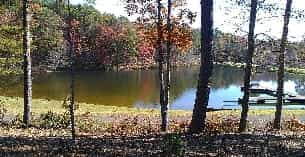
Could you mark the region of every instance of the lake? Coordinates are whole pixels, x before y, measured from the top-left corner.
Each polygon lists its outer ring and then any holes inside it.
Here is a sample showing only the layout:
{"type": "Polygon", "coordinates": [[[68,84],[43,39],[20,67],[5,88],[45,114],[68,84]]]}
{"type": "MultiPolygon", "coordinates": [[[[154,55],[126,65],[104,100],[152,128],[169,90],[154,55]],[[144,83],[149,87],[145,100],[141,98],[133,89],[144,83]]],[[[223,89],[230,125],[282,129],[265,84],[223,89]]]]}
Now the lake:
{"type": "MultiPolygon", "coordinates": [[[[76,101],[94,104],[121,106],[144,108],[159,108],[159,91],[158,70],[144,70],[142,71],[110,72],[77,72],[76,79],[76,101]]],[[[239,108],[239,104],[232,103],[225,107],[223,105],[223,101],[230,100],[236,100],[243,95],[239,88],[243,85],[243,77],[244,73],[242,69],[225,66],[216,65],[214,71],[212,88],[210,94],[209,107],[218,108],[239,108]]],[[[194,102],[199,69],[198,67],[176,68],[172,73],[172,82],[170,94],[170,109],[189,110],[193,109],[194,102]]],[[[33,76],[33,98],[37,98],[62,100],[68,95],[70,82],[69,74],[64,72],[51,73],[39,74],[33,76]]],[[[1,95],[23,97],[23,83],[22,79],[15,78],[2,78],[0,91],[1,95]]],[[[297,75],[287,75],[285,79],[285,92],[294,93],[305,95],[305,78],[297,75]]],[[[276,89],[276,73],[266,72],[253,75],[252,81],[269,88],[276,89]]],[[[260,106],[257,108],[265,108],[269,106],[260,106]]],[[[292,107],[304,107],[302,106],[289,106],[292,107]]]]}

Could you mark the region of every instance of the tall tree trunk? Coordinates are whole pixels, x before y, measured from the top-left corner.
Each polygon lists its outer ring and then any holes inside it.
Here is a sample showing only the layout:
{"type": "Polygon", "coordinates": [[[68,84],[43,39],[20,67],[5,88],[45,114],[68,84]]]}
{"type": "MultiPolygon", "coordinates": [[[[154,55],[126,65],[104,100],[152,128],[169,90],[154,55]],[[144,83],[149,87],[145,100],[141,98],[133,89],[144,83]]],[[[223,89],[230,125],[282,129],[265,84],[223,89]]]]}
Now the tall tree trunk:
{"type": "Polygon", "coordinates": [[[62,11],[61,4],[61,0],[56,0],[55,3],[56,7],[56,11],[58,15],[62,15],[61,12],[62,11]]]}
{"type": "Polygon", "coordinates": [[[279,56],[279,61],[278,79],[277,98],[277,102],[275,115],[274,126],[275,129],[280,129],[281,116],[283,101],[284,92],[283,94],[284,82],[284,75],[285,53],[284,55],[285,51],[287,42],[288,30],[289,21],[291,12],[292,0],[287,0],[284,18],[284,24],[283,29],[281,42],[279,56]]]}
{"type": "Polygon", "coordinates": [[[161,14],[161,0],[157,0],[158,8],[158,15],[157,28],[158,32],[157,47],[158,56],[159,70],[160,91],[160,97],[161,115],[161,131],[166,131],[167,129],[167,115],[165,99],[165,92],[164,73],[164,53],[162,47],[162,38],[163,34],[161,28],[162,23],[161,14]]]}
{"type": "Polygon", "coordinates": [[[23,32],[24,30],[23,39],[23,44],[24,62],[24,66],[23,64],[24,70],[24,110],[23,121],[26,127],[28,127],[30,125],[31,121],[31,112],[32,92],[32,86],[31,69],[31,65],[30,46],[31,39],[30,34],[30,23],[31,19],[30,12],[30,4],[31,0],[23,0],[23,32]]]}
{"type": "MultiPolygon", "coordinates": [[[[171,22],[171,14],[172,4],[171,0],[168,0],[168,7],[167,24],[167,37],[166,54],[166,71],[165,88],[165,105],[163,106],[164,108],[162,109],[164,114],[165,119],[168,119],[168,108],[169,104],[170,90],[170,83],[171,65],[171,33],[172,29],[171,22]]],[[[167,126],[165,129],[167,130],[167,126]]],[[[167,122],[166,123],[167,125],[167,122]]]]}
{"type": "Polygon", "coordinates": [[[256,20],[257,8],[257,0],[251,0],[251,4],[250,19],[249,24],[248,43],[248,48],[245,72],[244,81],[244,92],[242,104],[242,109],[240,121],[239,130],[241,132],[245,131],[246,129],[247,118],[249,106],[249,97],[250,93],[249,92],[251,76],[252,64],[252,60],[255,50],[255,42],[254,33],[256,20]]]}
{"type": "Polygon", "coordinates": [[[212,44],[213,38],[213,0],[201,0],[201,56],[201,64],[198,84],[195,103],[194,107],[193,112],[192,120],[190,126],[190,133],[197,133],[204,130],[205,125],[205,121],[207,109],[209,98],[211,78],[213,71],[213,53],[212,49],[213,43],[212,44]]]}
{"type": "Polygon", "coordinates": [[[70,106],[69,104],[70,114],[71,128],[72,138],[74,142],[76,138],[75,127],[75,118],[74,114],[75,106],[75,80],[74,65],[74,61],[75,63],[73,48],[74,48],[73,44],[72,29],[72,20],[70,4],[70,0],[68,0],[68,15],[69,13],[68,22],[68,39],[69,47],[70,65],[70,73],[71,83],[70,87],[71,91],[70,106]]]}

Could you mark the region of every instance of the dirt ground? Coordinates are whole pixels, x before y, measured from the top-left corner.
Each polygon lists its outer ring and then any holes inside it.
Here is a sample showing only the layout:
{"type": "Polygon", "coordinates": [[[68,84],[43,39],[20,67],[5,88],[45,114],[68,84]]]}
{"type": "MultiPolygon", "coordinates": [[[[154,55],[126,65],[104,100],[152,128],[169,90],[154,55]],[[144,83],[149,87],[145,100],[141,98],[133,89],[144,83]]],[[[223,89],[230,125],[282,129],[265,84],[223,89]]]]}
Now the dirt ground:
{"type": "MultiPolygon", "coordinates": [[[[301,121],[305,119],[305,116],[298,116],[296,121],[283,121],[283,131],[273,131],[271,128],[272,115],[249,116],[249,125],[248,132],[244,133],[237,133],[238,123],[238,117],[232,116],[208,116],[206,131],[200,134],[192,135],[187,133],[187,126],[191,117],[187,115],[171,117],[169,133],[159,133],[159,117],[148,117],[144,115],[131,116],[123,115],[113,115],[110,117],[92,117],[103,127],[92,127],[89,122],[83,129],[78,129],[78,136],[75,142],[71,140],[69,128],[63,129],[49,129],[33,128],[25,129],[18,127],[5,125],[0,127],[0,156],[86,156],[112,156],[129,156],[133,157],[138,156],[149,156],[153,157],[164,156],[220,156],[218,157],[226,156],[235,157],[246,156],[253,157],[260,156],[264,157],[268,156],[272,157],[283,156],[305,156],[305,128],[301,121]],[[173,137],[178,140],[171,143],[168,139],[173,137]]],[[[283,117],[283,119],[288,119],[291,117],[283,117]]],[[[92,120],[87,118],[87,122],[92,120]]],[[[77,127],[81,128],[80,123],[77,127]]],[[[82,121],[86,121],[83,117],[82,121]]]]}

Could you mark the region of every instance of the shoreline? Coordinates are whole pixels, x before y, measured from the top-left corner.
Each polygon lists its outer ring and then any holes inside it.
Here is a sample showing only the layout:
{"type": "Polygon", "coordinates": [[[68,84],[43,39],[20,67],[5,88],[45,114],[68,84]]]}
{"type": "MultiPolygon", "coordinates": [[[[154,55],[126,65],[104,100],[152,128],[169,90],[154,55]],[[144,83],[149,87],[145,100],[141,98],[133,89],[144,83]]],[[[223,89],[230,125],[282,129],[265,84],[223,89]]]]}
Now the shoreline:
{"type": "MultiPolygon", "coordinates": [[[[156,69],[159,67],[155,64],[154,64],[150,66],[141,67],[143,66],[137,67],[135,67],[127,66],[127,68],[123,66],[117,70],[116,69],[115,67],[107,69],[79,69],[75,71],[86,71],[91,72],[89,71],[98,72],[117,71],[121,72],[122,71],[134,71],[149,70],[156,69]]],[[[265,67],[261,65],[257,65],[253,64],[252,66],[256,73],[272,72],[276,72],[278,68],[277,67],[268,65],[265,67]]],[[[289,67],[285,66],[285,72],[289,74],[301,75],[305,75],[305,68],[299,68],[289,67]]],[[[225,62],[214,62],[214,65],[219,65],[232,67],[239,68],[244,68],[246,64],[245,63],[225,62]]],[[[53,73],[67,72],[68,70],[67,69],[55,70],[36,70],[34,69],[32,73],[33,74],[53,73]]],[[[0,76],[19,75],[23,75],[22,71],[16,71],[18,72],[6,70],[4,71],[0,71],[0,76]]],[[[200,64],[194,63],[190,64],[173,65],[173,68],[188,67],[200,67],[200,64]]]]}
{"type": "MultiPolygon", "coordinates": [[[[258,73],[269,72],[275,72],[279,69],[277,67],[273,66],[262,67],[262,65],[256,65],[254,64],[252,65],[255,70],[260,70],[258,71],[254,71],[258,73]]],[[[305,68],[299,68],[287,67],[286,65],[285,70],[285,72],[291,74],[301,75],[305,75],[305,68]]],[[[220,65],[233,67],[240,68],[244,68],[246,64],[244,63],[225,62],[221,62],[223,63],[216,63],[216,65],[220,65]]]]}
{"type": "MultiPolygon", "coordinates": [[[[131,107],[107,106],[99,104],[92,104],[82,103],[76,102],[77,106],[76,114],[81,114],[91,112],[89,113],[96,114],[118,113],[137,114],[148,114],[155,115],[160,114],[158,109],[148,109],[131,107]]],[[[64,105],[64,100],[60,101],[59,100],[37,99],[33,99],[32,104],[32,114],[38,114],[45,113],[51,111],[58,113],[63,113],[67,111],[64,105]]],[[[8,112],[6,113],[13,114],[23,113],[23,98],[19,97],[0,96],[0,107],[5,107],[8,112]]],[[[250,115],[270,115],[274,114],[275,109],[250,109],[249,112],[250,115]]],[[[240,115],[240,109],[224,110],[214,110],[210,109],[209,113],[214,113],[226,115],[240,115]]],[[[305,109],[283,109],[283,114],[288,115],[294,114],[295,115],[305,115],[305,109]]],[[[185,110],[169,110],[171,115],[191,115],[193,111],[185,110]]]]}
{"type": "MultiPolygon", "coordinates": [[[[264,67],[261,65],[252,64],[253,68],[259,71],[254,71],[258,73],[269,72],[276,72],[278,68],[274,66],[270,66],[264,67]]],[[[286,65],[285,69],[285,73],[286,72],[290,74],[303,75],[305,75],[305,68],[301,68],[287,67],[286,65]]],[[[244,63],[226,62],[214,62],[214,65],[218,65],[234,67],[239,68],[243,68],[247,65],[244,63]]],[[[154,65],[143,68],[144,67],[134,68],[121,68],[117,71],[134,71],[146,70],[157,69],[158,67],[158,66],[154,64],[154,65]]],[[[194,64],[189,64],[173,65],[173,68],[188,67],[200,67],[200,64],[196,64],[192,63],[194,64]]],[[[81,71],[116,71],[114,67],[113,69],[103,70],[94,69],[90,70],[78,70],[81,71]]],[[[65,72],[64,70],[62,71],[45,71],[46,73],[59,72],[65,72]]],[[[37,73],[39,73],[38,71],[37,73]]]]}

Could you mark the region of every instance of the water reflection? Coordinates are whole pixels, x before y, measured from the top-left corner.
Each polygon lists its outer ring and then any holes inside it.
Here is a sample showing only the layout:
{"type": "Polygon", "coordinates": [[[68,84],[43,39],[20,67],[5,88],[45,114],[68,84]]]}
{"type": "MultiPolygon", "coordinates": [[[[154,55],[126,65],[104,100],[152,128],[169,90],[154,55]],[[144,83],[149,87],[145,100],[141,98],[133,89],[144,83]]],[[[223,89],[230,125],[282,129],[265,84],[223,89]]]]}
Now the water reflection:
{"type": "MultiPolygon", "coordinates": [[[[145,108],[157,108],[159,100],[159,91],[158,70],[149,70],[145,71],[117,72],[78,72],[76,78],[76,101],[95,104],[112,105],[145,108]]],[[[224,100],[235,100],[242,96],[240,89],[243,83],[243,70],[224,66],[216,66],[214,71],[212,87],[210,97],[210,107],[221,108],[224,100]]],[[[199,67],[193,67],[191,68],[181,68],[174,70],[172,74],[171,99],[171,109],[179,109],[192,110],[194,103],[199,67]]],[[[38,98],[62,100],[69,94],[69,75],[66,73],[49,73],[34,76],[33,85],[33,97],[38,98]]],[[[23,88],[22,79],[14,77],[3,78],[1,80],[0,94],[10,96],[22,96],[23,88]]],[[[301,95],[305,95],[305,78],[295,75],[287,75],[285,83],[285,92],[296,93],[301,95]]],[[[261,73],[253,76],[253,80],[269,88],[276,89],[276,73],[261,73]]]]}

